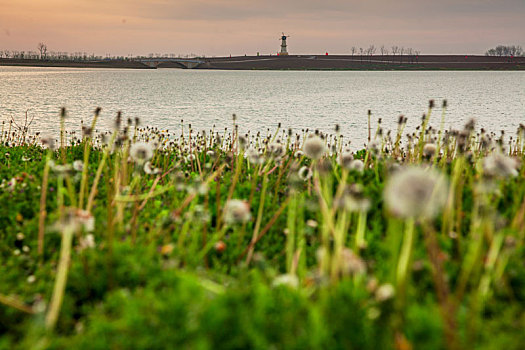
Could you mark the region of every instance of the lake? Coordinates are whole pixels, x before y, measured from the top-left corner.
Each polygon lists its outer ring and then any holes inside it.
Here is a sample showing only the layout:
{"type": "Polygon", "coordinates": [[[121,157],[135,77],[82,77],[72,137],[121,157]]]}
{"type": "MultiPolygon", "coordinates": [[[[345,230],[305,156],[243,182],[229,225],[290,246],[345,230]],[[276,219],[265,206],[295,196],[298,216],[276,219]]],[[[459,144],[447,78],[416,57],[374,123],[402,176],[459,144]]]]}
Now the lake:
{"type": "Polygon", "coordinates": [[[377,118],[382,118],[383,129],[395,131],[400,113],[408,117],[407,130],[412,130],[420,123],[421,115],[427,111],[428,101],[434,98],[436,106],[430,123],[439,128],[442,99],[448,99],[446,127],[461,128],[471,117],[476,119],[478,128],[482,127],[495,132],[503,130],[514,134],[519,123],[525,123],[525,72],[521,71],[276,71],[228,71],[167,69],[149,70],[0,67],[0,119],[7,121],[12,117],[22,123],[26,112],[35,118],[31,128],[33,132],[55,133],[59,130],[58,112],[64,105],[68,111],[67,127],[71,130],[80,130],[80,120],[90,121],[95,107],[103,107],[98,129],[111,129],[117,111],[122,110],[124,117],[140,117],[142,124],[179,132],[181,119],[196,130],[209,129],[214,125],[219,130],[232,125],[231,114],[236,113],[241,131],[265,131],[269,127],[273,132],[280,121],[284,128],[291,128],[297,131],[307,128],[331,132],[338,123],[346,140],[351,140],[354,147],[360,148],[367,139],[367,110],[371,110],[374,131],[377,124],[377,118]]]}

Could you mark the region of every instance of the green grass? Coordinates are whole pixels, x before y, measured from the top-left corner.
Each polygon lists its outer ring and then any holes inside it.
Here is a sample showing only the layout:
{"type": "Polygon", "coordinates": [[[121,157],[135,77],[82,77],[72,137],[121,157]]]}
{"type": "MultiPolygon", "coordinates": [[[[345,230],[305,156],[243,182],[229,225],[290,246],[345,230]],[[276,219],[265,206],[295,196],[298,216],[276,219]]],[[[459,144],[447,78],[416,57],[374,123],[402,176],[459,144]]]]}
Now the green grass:
{"type": "Polygon", "coordinates": [[[119,121],[119,128],[102,136],[85,135],[81,140],[67,132],[54,148],[42,147],[39,137],[25,135],[4,123],[0,153],[0,261],[0,349],[248,349],[519,349],[525,342],[525,248],[525,168],[514,161],[524,159],[523,127],[513,139],[478,132],[468,127],[459,131],[435,131],[431,105],[420,130],[409,138],[403,137],[404,123],[390,136],[383,132],[372,134],[368,150],[346,151],[346,140],[337,133],[310,137],[304,132],[277,131],[266,135],[207,130],[203,135],[185,125],[178,135],[119,121]],[[305,167],[312,169],[311,177],[300,177],[305,167]],[[59,166],[75,162],[77,170],[59,166]]]}

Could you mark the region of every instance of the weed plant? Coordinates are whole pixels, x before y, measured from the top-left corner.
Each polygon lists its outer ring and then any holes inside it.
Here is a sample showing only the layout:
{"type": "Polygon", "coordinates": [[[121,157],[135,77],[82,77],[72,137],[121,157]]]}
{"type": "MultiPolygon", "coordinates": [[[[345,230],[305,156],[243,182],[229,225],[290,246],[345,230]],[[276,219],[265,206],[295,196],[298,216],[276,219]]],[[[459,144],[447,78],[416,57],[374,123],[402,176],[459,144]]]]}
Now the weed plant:
{"type": "Polygon", "coordinates": [[[10,122],[2,124],[0,160],[0,349],[509,349],[518,349],[525,344],[525,226],[524,125],[512,137],[476,129],[473,120],[460,130],[445,130],[445,102],[438,129],[432,127],[434,104],[433,100],[416,131],[405,134],[406,117],[400,116],[397,130],[385,132],[379,123],[374,131],[368,115],[367,146],[361,150],[352,150],[337,126],[332,134],[278,129],[272,132],[240,134],[235,115],[230,129],[197,131],[182,121],[177,133],[141,126],[138,119],[126,121],[119,112],[112,131],[96,131],[100,108],[79,134],[63,129],[67,113],[63,108],[57,120],[62,127],[58,139],[42,137],[10,122]]]}

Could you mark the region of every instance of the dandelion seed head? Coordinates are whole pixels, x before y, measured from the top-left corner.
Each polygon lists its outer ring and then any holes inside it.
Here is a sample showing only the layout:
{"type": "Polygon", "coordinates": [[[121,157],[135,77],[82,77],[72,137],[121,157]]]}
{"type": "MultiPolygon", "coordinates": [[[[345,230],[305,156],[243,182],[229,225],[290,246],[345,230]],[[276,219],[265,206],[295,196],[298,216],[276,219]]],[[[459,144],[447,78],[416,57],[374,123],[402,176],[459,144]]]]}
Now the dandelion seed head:
{"type": "Polygon", "coordinates": [[[255,149],[252,148],[247,151],[247,157],[250,163],[256,165],[263,164],[265,160],[263,155],[259,153],[256,149],[255,149]]]}
{"type": "Polygon", "coordinates": [[[284,146],[281,143],[277,142],[273,142],[268,145],[268,150],[271,156],[278,158],[283,156],[285,152],[284,146]]]}
{"type": "Polygon", "coordinates": [[[350,164],[350,168],[348,169],[362,173],[364,170],[364,163],[363,161],[359,159],[354,159],[350,164]]]}
{"type": "Polygon", "coordinates": [[[366,266],[365,262],[350,249],[345,247],[342,252],[341,261],[342,267],[342,271],[344,275],[361,275],[366,273],[366,266]]]}
{"type": "Polygon", "coordinates": [[[448,193],[448,185],[444,176],[440,173],[431,169],[424,169],[420,167],[410,166],[395,172],[387,182],[384,192],[385,203],[391,213],[397,216],[405,218],[415,218],[432,219],[438,214],[445,203],[448,193]]]}
{"type": "Polygon", "coordinates": [[[491,177],[514,177],[518,175],[518,170],[520,165],[518,161],[514,158],[509,157],[504,155],[500,153],[494,153],[484,158],[483,163],[483,170],[485,175],[491,177]]]}
{"type": "Polygon", "coordinates": [[[233,199],[226,202],[224,209],[224,219],[227,224],[245,223],[251,220],[251,215],[250,208],[249,204],[245,201],[236,199],[233,199]]]}
{"type": "Polygon", "coordinates": [[[84,165],[83,161],[79,160],[75,160],[73,163],[73,168],[74,170],[79,172],[83,171],[84,165]]]}
{"type": "Polygon", "coordinates": [[[311,178],[313,173],[311,169],[312,168],[306,167],[308,166],[304,166],[299,169],[298,174],[299,178],[303,180],[304,181],[306,181],[311,178]]]}
{"type": "Polygon", "coordinates": [[[303,148],[304,154],[310,158],[315,160],[319,159],[324,155],[326,151],[326,147],[324,141],[318,136],[311,136],[306,139],[304,143],[303,148]]]}
{"type": "Polygon", "coordinates": [[[130,156],[133,161],[140,165],[143,164],[149,160],[153,157],[153,150],[152,146],[148,143],[144,142],[135,142],[130,148],[130,156]]]}
{"type": "Polygon", "coordinates": [[[88,234],[79,238],[79,251],[83,251],[82,250],[95,248],[95,242],[94,235],[92,234],[88,234]]]}
{"type": "Polygon", "coordinates": [[[342,168],[347,169],[345,170],[350,170],[351,163],[353,162],[354,158],[353,154],[351,152],[345,151],[340,155],[339,162],[342,168]]]}
{"type": "Polygon", "coordinates": [[[437,146],[433,143],[428,143],[424,145],[423,150],[423,156],[427,157],[428,158],[432,157],[436,154],[437,148],[437,146]]]}
{"type": "Polygon", "coordinates": [[[151,175],[155,175],[161,173],[162,170],[160,168],[156,168],[152,167],[152,165],[150,161],[147,161],[144,165],[144,167],[143,168],[145,173],[151,175]]]}
{"type": "Polygon", "coordinates": [[[299,285],[299,280],[297,276],[292,274],[284,274],[277,276],[274,280],[272,284],[274,287],[281,286],[285,286],[296,289],[299,285]]]}
{"type": "Polygon", "coordinates": [[[388,300],[394,297],[395,293],[395,289],[392,284],[387,283],[378,287],[375,293],[375,297],[378,302],[383,302],[388,300]]]}
{"type": "Polygon", "coordinates": [[[363,189],[362,185],[356,183],[346,187],[344,192],[343,203],[346,209],[350,211],[357,212],[366,212],[370,209],[371,201],[367,198],[364,195],[363,189]]]}

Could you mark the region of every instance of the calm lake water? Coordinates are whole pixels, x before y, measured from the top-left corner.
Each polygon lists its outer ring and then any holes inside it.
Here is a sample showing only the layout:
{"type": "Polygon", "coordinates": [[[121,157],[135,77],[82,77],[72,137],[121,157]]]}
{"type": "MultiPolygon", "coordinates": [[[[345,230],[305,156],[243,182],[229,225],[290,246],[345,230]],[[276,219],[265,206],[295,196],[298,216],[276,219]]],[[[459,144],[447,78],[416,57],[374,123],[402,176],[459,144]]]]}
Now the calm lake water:
{"type": "Polygon", "coordinates": [[[395,130],[400,113],[408,117],[407,131],[419,124],[421,115],[426,112],[429,98],[437,101],[431,124],[439,128],[442,99],[448,99],[446,127],[459,128],[471,118],[477,119],[477,126],[496,132],[503,129],[513,134],[520,123],[525,123],[525,72],[439,71],[412,72],[398,71],[387,72],[313,71],[214,71],[169,69],[147,70],[0,67],[0,119],[7,120],[12,116],[22,122],[27,109],[30,116],[36,116],[31,130],[55,134],[59,128],[58,110],[64,105],[69,111],[68,128],[80,130],[80,119],[91,120],[92,111],[98,106],[103,107],[99,129],[110,129],[116,113],[120,109],[125,117],[140,117],[143,124],[171,130],[180,130],[181,118],[198,130],[231,126],[231,113],[237,114],[241,130],[264,131],[268,128],[274,130],[280,121],[285,128],[290,127],[297,131],[303,128],[318,129],[329,132],[339,123],[346,140],[350,139],[355,147],[361,147],[366,138],[367,110],[372,109],[374,130],[378,117],[382,118],[384,128],[395,130]]]}

